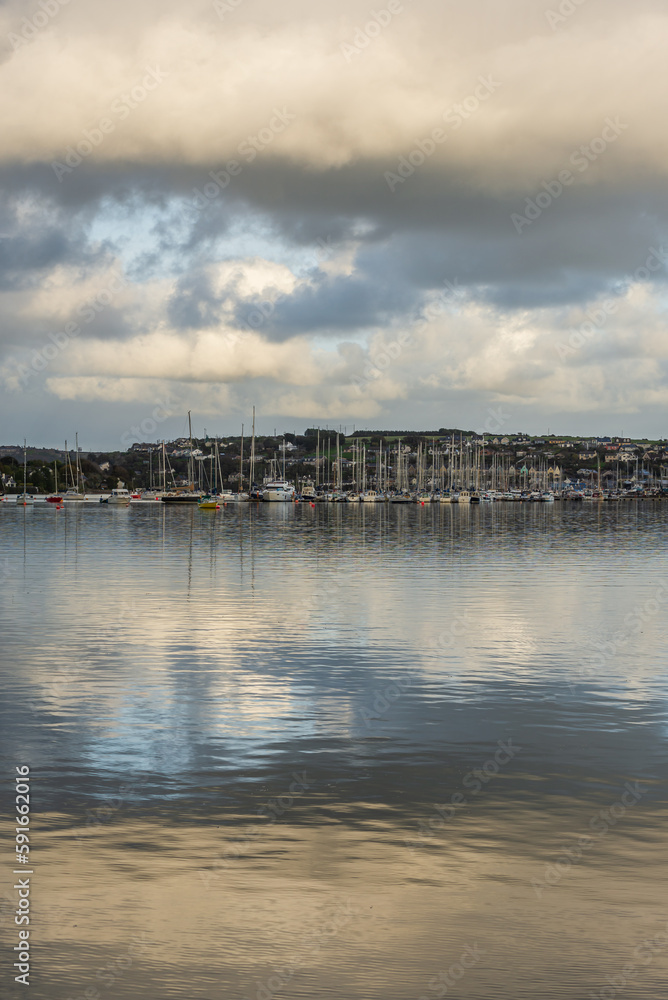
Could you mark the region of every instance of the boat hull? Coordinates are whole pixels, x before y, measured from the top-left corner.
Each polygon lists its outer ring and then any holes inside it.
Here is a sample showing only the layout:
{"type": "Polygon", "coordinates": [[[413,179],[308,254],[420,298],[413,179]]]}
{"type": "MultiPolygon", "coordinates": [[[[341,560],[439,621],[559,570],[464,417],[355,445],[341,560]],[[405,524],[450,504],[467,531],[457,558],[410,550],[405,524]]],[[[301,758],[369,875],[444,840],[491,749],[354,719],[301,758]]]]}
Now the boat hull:
{"type": "Polygon", "coordinates": [[[170,504],[198,504],[201,500],[201,495],[195,494],[182,494],[184,495],[163,496],[161,499],[163,503],[170,504]]]}

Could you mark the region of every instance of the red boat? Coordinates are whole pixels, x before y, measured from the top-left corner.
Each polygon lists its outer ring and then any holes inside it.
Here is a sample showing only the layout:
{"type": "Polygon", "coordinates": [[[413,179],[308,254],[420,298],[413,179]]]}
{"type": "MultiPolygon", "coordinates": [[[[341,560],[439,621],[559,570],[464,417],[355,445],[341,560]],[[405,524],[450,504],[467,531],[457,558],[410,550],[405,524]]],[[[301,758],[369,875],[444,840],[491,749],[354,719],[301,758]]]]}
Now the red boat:
{"type": "Polygon", "coordinates": [[[57,495],[51,495],[47,497],[46,498],[46,502],[51,503],[61,503],[62,501],[62,497],[57,495]]]}

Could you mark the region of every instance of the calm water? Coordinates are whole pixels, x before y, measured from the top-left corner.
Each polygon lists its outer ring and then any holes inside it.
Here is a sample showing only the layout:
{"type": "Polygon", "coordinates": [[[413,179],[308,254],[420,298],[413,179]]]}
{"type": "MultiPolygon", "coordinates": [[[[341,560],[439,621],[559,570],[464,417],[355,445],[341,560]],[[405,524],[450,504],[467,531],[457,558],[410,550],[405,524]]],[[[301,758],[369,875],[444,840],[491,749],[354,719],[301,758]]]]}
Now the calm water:
{"type": "MultiPolygon", "coordinates": [[[[160,506],[0,509],[2,596],[2,744],[5,773],[29,763],[32,776],[32,997],[59,1000],[328,998],[332,1000],[470,998],[668,997],[668,896],[666,892],[666,671],[668,584],[666,504],[389,507],[382,505],[229,505],[216,513],[160,506]]],[[[3,853],[3,963],[16,942],[13,854],[3,853]]],[[[14,836],[14,815],[5,809],[5,846],[14,836]]],[[[8,973],[6,996],[26,995],[8,973]]]]}

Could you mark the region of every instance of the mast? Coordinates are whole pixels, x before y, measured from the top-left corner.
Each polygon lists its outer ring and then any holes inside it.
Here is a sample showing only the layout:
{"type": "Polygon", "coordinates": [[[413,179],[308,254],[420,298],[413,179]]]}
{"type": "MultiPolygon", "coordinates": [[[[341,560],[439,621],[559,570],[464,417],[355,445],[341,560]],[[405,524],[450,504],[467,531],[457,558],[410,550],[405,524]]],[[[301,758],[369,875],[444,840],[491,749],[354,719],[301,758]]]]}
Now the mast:
{"type": "Polygon", "coordinates": [[[24,503],[26,499],[27,481],[27,459],[26,444],[26,440],[24,437],[24,477],[23,475],[24,482],[23,497],[24,503]]]}
{"type": "Polygon", "coordinates": [[[481,465],[482,485],[483,491],[486,487],[485,468],[485,436],[483,432],[482,443],[481,465]]]}
{"type": "Polygon", "coordinates": [[[55,459],[54,460],[54,479],[55,487],[54,491],[57,495],[58,491],[57,470],[57,463],[55,459]]]}
{"type": "Polygon", "coordinates": [[[340,449],[340,445],[339,434],[337,431],[336,440],[336,479],[335,488],[340,491],[342,486],[341,481],[341,472],[340,449]]]}
{"type": "Polygon", "coordinates": [[[317,433],[316,455],[315,470],[315,480],[316,490],[319,485],[319,444],[320,438],[319,427],[317,433]]]}
{"type": "Polygon", "coordinates": [[[217,468],[217,477],[220,483],[219,489],[222,490],[223,486],[223,479],[222,470],[220,464],[220,456],[218,443],[217,439],[215,445],[217,468]]]}
{"type": "Polygon", "coordinates": [[[242,422],[241,429],[240,461],[239,489],[239,493],[243,493],[243,455],[244,433],[244,426],[242,422]]]}
{"type": "Polygon", "coordinates": [[[252,407],[252,434],[250,458],[249,479],[249,484],[251,489],[255,482],[255,406],[252,407]]]}
{"type": "Polygon", "coordinates": [[[194,491],[194,467],[192,451],[193,452],[192,430],[191,419],[191,410],[188,411],[189,435],[189,463],[188,467],[189,473],[189,485],[191,490],[194,491]]]}
{"type": "Polygon", "coordinates": [[[78,432],[75,432],[75,460],[76,482],[76,488],[77,494],[79,491],[80,480],[79,471],[79,461],[78,438],[78,432]]]}

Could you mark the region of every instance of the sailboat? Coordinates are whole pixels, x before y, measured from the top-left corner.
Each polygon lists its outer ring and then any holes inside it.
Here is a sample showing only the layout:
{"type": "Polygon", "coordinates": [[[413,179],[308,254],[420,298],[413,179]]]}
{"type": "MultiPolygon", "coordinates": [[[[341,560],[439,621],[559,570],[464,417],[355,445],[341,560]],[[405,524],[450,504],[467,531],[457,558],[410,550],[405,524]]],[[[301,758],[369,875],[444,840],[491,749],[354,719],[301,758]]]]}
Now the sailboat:
{"type": "Polygon", "coordinates": [[[189,435],[189,458],[188,462],[189,480],[188,485],[184,491],[176,491],[172,493],[164,494],[161,498],[162,502],[170,504],[199,503],[202,498],[202,492],[195,492],[195,488],[193,470],[193,447],[191,417],[191,411],[188,411],[189,435]]]}
{"type": "Polygon", "coordinates": [[[60,504],[62,501],[62,496],[58,492],[58,483],[57,464],[54,459],[54,480],[55,492],[50,494],[46,498],[46,502],[60,504]]]}
{"type": "Polygon", "coordinates": [[[72,486],[67,488],[63,497],[63,501],[84,501],[85,497],[78,486],[80,486],[81,472],[79,462],[78,439],[78,432],[75,435],[75,470],[72,467],[67,448],[67,441],[65,442],[66,478],[66,488],[67,486],[67,465],[69,464],[72,486]],[[76,469],[76,480],[75,477],[75,471],[76,469]]]}
{"type": "MultiPolygon", "coordinates": [[[[294,486],[285,479],[285,439],[283,439],[283,479],[276,478],[264,484],[262,492],[262,497],[264,502],[291,502],[295,500],[296,492],[294,486]]],[[[272,467],[275,461],[276,460],[272,460],[272,467]]]]}
{"type": "Polygon", "coordinates": [[[23,493],[18,495],[16,500],[17,504],[25,506],[34,504],[34,497],[27,494],[27,460],[26,441],[24,438],[24,464],[23,487],[24,485],[23,493]]]}

